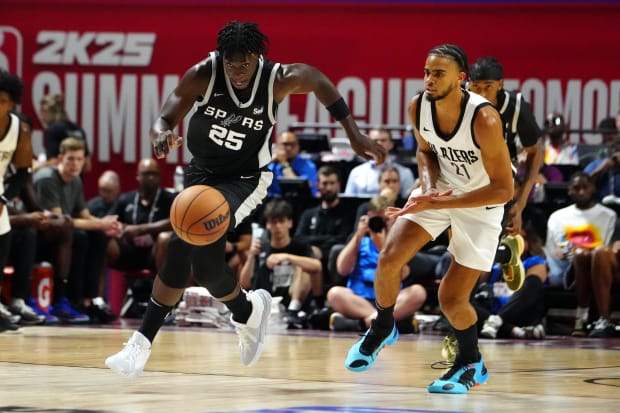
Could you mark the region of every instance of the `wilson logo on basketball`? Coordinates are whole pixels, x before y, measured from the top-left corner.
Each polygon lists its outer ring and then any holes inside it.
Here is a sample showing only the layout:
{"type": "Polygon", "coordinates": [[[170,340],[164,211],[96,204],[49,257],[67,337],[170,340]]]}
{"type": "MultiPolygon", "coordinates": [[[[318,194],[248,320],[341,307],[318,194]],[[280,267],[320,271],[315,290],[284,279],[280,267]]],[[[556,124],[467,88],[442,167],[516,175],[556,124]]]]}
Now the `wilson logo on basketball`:
{"type": "Polygon", "coordinates": [[[229,219],[230,211],[229,211],[224,215],[220,214],[216,217],[203,222],[203,224],[208,231],[212,230],[217,227],[224,223],[229,219]]]}

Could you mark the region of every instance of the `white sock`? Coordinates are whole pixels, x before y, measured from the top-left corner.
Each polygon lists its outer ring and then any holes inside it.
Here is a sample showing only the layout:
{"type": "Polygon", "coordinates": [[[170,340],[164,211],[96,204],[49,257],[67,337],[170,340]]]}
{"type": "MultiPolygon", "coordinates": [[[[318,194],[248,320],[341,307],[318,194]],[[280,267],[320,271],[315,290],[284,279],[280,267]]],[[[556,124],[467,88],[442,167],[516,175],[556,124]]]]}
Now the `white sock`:
{"type": "Polygon", "coordinates": [[[296,299],[292,299],[289,304],[288,306],[288,310],[293,311],[298,311],[302,308],[302,304],[301,301],[296,299]]]}
{"type": "Polygon", "coordinates": [[[579,305],[576,309],[575,318],[578,320],[582,320],[586,321],[588,318],[589,307],[579,307],[579,305]]]}

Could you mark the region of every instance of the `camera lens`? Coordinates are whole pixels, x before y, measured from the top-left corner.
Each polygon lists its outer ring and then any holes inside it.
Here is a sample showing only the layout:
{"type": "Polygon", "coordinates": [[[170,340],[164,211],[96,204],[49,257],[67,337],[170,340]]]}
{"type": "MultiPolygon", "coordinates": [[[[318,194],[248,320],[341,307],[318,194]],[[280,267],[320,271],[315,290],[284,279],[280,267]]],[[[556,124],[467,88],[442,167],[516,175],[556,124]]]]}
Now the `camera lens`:
{"type": "Polygon", "coordinates": [[[380,232],[384,229],[386,228],[386,224],[382,217],[376,216],[369,218],[368,222],[368,226],[370,230],[376,233],[376,232],[380,232]]]}

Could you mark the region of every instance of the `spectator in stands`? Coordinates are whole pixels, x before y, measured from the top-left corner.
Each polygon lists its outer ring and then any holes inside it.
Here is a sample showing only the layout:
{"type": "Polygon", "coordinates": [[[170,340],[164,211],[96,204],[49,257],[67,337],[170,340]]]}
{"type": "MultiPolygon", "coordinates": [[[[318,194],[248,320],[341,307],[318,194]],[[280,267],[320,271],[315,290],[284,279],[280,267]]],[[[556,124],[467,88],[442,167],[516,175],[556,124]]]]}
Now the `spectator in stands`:
{"type": "Polygon", "coordinates": [[[290,237],[290,231],[293,225],[293,208],[286,200],[276,199],[268,202],[265,207],[263,214],[266,221],[266,228],[269,234],[269,239],[257,239],[252,241],[247,260],[241,271],[240,282],[242,288],[255,290],[261,288],[271,291],[274,296],[283,296],[282,302],[287,308],[286,320],[290,328],[302,328],[306,321],[299,314],[306,303],[311,291],[311,277],[319,276],[321,269],[321,263],[319,259],[315,258],[310,245],[290,237]]]}
{"type": "MultiPolygon", "coordinates": [[[[408,198],[410,192],[414,185],[414,177],[411,169],[396,162],[393,154],[388,156],[386,162],[381,166],[377,166],[374,161],[367,161],[353,168],[350,173],[347,182],[345,190],[345,194],[351,196],[374,196],[379,194],[379,177],[382,166],[393,166],[398,169],[400,177],[400,196],[404,198],[408,198]]],[[[393,150],[394,144],[390,130],[380,128],[369,129],[368,136],[382,146],[389,152],[393,150]]]]}
{"type": "Polygon", "coordinates": [[[567,141],[567,129],[564,118],[561,114],[555,112],[548,115],[544,125],[544,132],[547,137],[545,144],[545,152],[544,163],[551,165],[557,164],[564,165],[579,165],[579,158],[576,144],[571,143],[567,141]]]}
{"type": "Polygon", "coordinates": [[[118,173],[112,170],[105,170],[100,176],[98,180],[98,191],[99,195],[89,200],[87,206],[91,214],[96,217],[101,218],[107,215],[110,215],[110,212],[119,198],[121,192],[120,183],[120,179],[118,173]]]}
{"type": "Polygon", "coordinates": [[[100,320],[108,319],[114,316],[105,308],[97,308],[97,301],[93,301],[99,294],[99,279],[104,261],[107,236],[119,236],[122,227],[116,216],[109,215],[102,218],[95,217],[89,212],[84,199],[82,183],[80,176],[85,160],[85,144],[83,140],[70,137],[62,141],[57,165],[42,168],[35,173],[34,180],[35,189],[41,207],[57,215],[67,215],[73,218],[73,237],[70,269],[68,274],[57,272],[54,276],[54,303],[50,312],[62,321],[74,323],[89,322],[89,317],[73,307],[78,306],[89,312],[98,312],[100,320]],[[70,303],[68,297],[74,302],[70,303]]]}
{"type": "Polygon", "coordinates": [[[619,137],[618,134],[618,129],[616,126],[616,119],[613,117],[608,117],[601,120],[598,125],[598,129],[601,134],[601,144],[614,144],[619,137]]]}
{"type": "Polygon", "coordinates": [[[341,186],[338,172],[332,166],[324,165],[318,170],[318,194],[321,202],[318,206],[306,209],[302,213],[293,239],[312,245],[315,256],[322,261],[322,277],[313,277],[313,287],[312,291],[316,310],[324,307],[324,286],[332,281],[327,279],[328,271],[328,262],[333,245],[343,244],[353,229],[353,217],[351,211],[341,202],[339,195],[341,186]]]}
{"type": "Polygon", "coordinates": [[[584,304],[588,289],[591,291],[591,297],[594,299],[599,316],[592,329],[589,333],[589,337],[598,337],[603,338],[617,336],[617,328],[611,320],[610,313],[611,290],[614,284],[620,282],[620,267],[619,263],[620,249],[620,241],[616,240],[610,245],[601,246],[593,251],[592,258],[592,262],[591,271],[584,275],[583,279],[575,282],[581,282],[584,295],[584,304]]]}
{"type": "Polygon", "coordinates": [[[584,172],[591,176],[596,185],[598,199],[605,205],[620,205],[620,140],[616,140],[610,147],[609,154],[598,159],[593,160],[584,167],[584,172]]]}
{"type": "Polygon", "coordinates": [[[495,264],[491,272],[483,277],[487,286],[492,286],[496,283],[494,303],[490,308],[475,300],[473,304],[478,316],[478,325],[481,337],[492,338],[529,338],[541,339],[545,337],[545,331],[542,321],[545,313],[544,294],[544,285],[547,280],[548,271],[543,246],[543,240],[536,232],[533,226],[529,226],[521,230],[524,241],[524,250],[521,256],[525,272],[525,279],[522,287],[514,293],[508,288],[502,288],[502,273],[499,265],[495,264]]]}
{"type": "MultiPolygon", "coordinates": [[[[406,198],[401,197],[401,183],[399,169],[392,165],[386,165],[381,168],[378,179],[379,185],[379,190],[378,195],[385,197],[393,205],[397,207],[402,207],[406,202],[406,198]]],[[[366,202],[359,205],[356,212],[355,223],[359,222],[360,217],[367,214],[370,203],[366,202]]]]}
{"type": "Polygon", "coordinates": [[[549,267],[549,284],[554,287],[561,286],[571,288],[573,283],[569,277],[572,272],[574,276],[574,285],[577,297],[577,304],[575,325],[573,335],[578,336],[584,336],[588,318],[588,312],[592,290],[591,284],[592,276],[596,277],[598,269],[593,267],[592,254],[595,249],[610,244],[616,223],[616,212],[596,202],[595,195],[595,187],[589,175],[582,172],[577,172],[569,180],[568,194],[574,204],[555,211],[549,217],[547,227],[547,237],[545,249],[549,267]]]}
{"type": "Polygon", "coordinates": [[[80,125],[69,119],[64,104],[64,96],[61,92],[43,98],[40,107],[41,116],[46,127],[44,133],[44,140],[46,160],[44,163],[37,166],[36,170],[44,166],[56,165],[58,161],[60,144],[66,137],[73,137],[84,142],[85,157],[84,166],[81,173],[88,173],[91,169],[91,161],[85,132],[80,125]]]}
{"type": "MultiPolygon", "coordinates": [[[[371,322],[377,315],[375,305],[374,278],[378,262],[378,256],[393,221],[385,216],[385,208],[392,205],[385,197],[377,196],[369,201],[368,213],[360,218],[356,229],[337,259],[337,269],[339,274],[347,278],[347,286],[335,286],[329,289],[327,297],[330,306],[334,311],[330,317],[330,329],[338,331],[365,331],[371,326],[371,322]]],[[[419,283],[400,290],[394,309],[394,318],[401,334],[414,332],[413,323],[413,315],[424,303],[426,299],[426,290],[419,283]]],[[[409,274],[409,265],[404,265],[401,270],[401,279],[405,279],[409,274]]]]}
{"type": "Polygon", "coordinates": [[[108,240],[107,259],[108,266],[122,271],[148,269],[156,271],[155,262],[158,235],[162,232],[172,230],[169,217],[171,208],[175,195],[160,186],[160,169],[156,159],[146,158],[138,162],[137,175],[138,189],[122,193],[109,215],[118,217],[118,221],[122,224],[122,231],[120,237],[108,240]]]}
{"type": "Polygon", "coordinates": [[[308,180],[310,184],[311,192],[313,196],[317,194],[317,168],[313,161],[305,158],[300,155],[300,148],[299,141],[294,132],[286,131],[278,135],[275,150],[269,168],[274,174],[272,183],[268,191],[268,197],[278,197],[282,196],[282,191],[278,182],[278,178],[304,178],[308,180]]]}
{"type": "Polygon", "coordinates": [[[238,225],[233,231],[228,233],[225,250],[226,256],[226,261],[228,265],[235,273],[239,278],[241,270],[247,259],[247,255],[252,241],[252,224],[249,220],[245,220],[238,225]]]}

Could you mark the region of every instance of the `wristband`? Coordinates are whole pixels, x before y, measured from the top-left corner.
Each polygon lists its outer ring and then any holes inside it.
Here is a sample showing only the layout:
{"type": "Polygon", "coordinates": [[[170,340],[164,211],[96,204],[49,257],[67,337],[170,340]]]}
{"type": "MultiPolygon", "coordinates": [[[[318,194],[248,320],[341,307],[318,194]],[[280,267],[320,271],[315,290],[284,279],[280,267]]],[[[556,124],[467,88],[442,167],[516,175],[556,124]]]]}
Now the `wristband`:
{"type": "Polygon", "coordinates": [[[326,108],[332,117],[338,121],[344,119],[350,115],[349,109],[346,103],[342,97],[326,108]]]}

